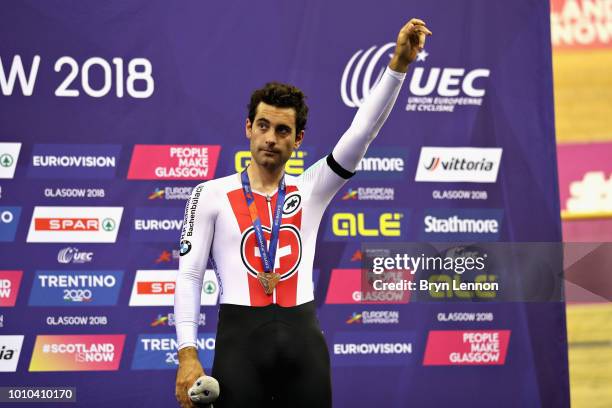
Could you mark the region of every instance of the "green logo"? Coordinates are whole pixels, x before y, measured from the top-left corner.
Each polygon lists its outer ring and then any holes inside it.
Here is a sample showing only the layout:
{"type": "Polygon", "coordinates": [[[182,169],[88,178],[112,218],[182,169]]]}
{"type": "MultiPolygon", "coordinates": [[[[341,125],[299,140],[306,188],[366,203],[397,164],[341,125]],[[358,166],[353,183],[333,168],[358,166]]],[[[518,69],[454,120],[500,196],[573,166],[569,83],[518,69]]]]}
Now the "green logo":
{"type": "Polygon", "coordinates": [[[204,288],[204,292],[209,295],[214,293],[216,289],[216,285],[214,281],[206,281],[203,286],[204,288]]]}
{"type": "Polygon", "coordinates": [[[105,231],[109,232],[114,230],[116,225],[114,220],[110,218],[107,218],[102,221],[102,227],[104,230],[105,231]]]}
{"type": "Polygon", "coordinates": [[[5,154],[0,155],[0,166],[5,167],[11,167],[14,161],[12,156],[8,154],[5,153],[5,154]]]}

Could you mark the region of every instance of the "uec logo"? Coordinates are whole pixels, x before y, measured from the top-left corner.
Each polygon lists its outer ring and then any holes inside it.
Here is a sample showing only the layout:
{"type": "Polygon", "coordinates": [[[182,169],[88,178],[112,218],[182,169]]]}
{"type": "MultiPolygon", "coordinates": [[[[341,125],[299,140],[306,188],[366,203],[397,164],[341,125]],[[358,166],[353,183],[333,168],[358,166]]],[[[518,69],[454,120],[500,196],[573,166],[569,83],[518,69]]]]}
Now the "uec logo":
{"type": "MultiPolygon", "coordinates": [[[[475,85],[478,79],[490,77],[490,70],[482,68],[467,70],[463,68],[439,67],[416,67],[410,79],[409,90],[413,96],[426,96],[434,94],[444,97],[454,97],[462,95],[479,99],[485,95],[485,89],[475,85]]],[[[387,43],[376,50],[378,46],[373,46],[366,51],[360,49],[352,55],[344,69],[341,81],[341,93],[342,101],[349,107],[359,107],[373,88],[379,81],[389,60],[383,59],[383,55],[395,46],[395,43],[387,43]],[[377,72],[376,80],[372,81],[373,73],[377,72]]],[[[429,55],[424,49],[417,57],[416,62],[424,62],[429,55]]],[[[387,54],[389,58],[392,54],[387,54]]]]}

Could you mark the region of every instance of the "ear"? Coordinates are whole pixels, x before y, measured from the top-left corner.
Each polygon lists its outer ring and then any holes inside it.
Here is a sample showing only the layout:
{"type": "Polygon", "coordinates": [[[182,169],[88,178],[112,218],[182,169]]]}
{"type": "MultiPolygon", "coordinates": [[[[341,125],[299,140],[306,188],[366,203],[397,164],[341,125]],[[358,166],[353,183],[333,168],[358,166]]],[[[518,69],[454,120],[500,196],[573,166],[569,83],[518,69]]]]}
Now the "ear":
{"type": "Polygon", "coordinates": [[[251,139],[252,133],[252,123],[251,123],[249,118],[247,118],[246,121],[245,128],[245,132],[247,139],[251,139]]]}
{"type": "Polygon", "coordinates": [[[296,150],[299,148],[303,141],[304,135],[304,130],[301,130],[296,136],[294,146],[294,150],[296,150]]]}

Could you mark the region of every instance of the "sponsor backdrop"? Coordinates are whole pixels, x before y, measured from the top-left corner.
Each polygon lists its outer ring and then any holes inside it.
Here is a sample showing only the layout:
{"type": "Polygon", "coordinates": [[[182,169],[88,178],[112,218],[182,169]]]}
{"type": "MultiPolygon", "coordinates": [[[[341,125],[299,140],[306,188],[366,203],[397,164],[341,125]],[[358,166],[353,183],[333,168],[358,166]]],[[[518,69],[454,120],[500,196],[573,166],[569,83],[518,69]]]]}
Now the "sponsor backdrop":
{"type": "MultiPolygon", "coordinates": [[[[435,33],[410,70],[393,112],[354,177],[331,203],[321,224],[315,266],[315,289],[320,319],[331,353],[335,406],[389,406],[556,407],[569,405],[564,302],[505,303],[479,291],[445,291],[444,298],[421,296],[372,302],[360,295],[361,242],[420,241],[561,241],[554,133],[548,3],[532,0],[505,2],[439,0],[426,2],[387,1],[380,6],[350,2],[301,4],[240,2],[214,5],[191,1],[174,8],[163,2],[121,1],[103,5],[15,2],[4,6],[0,34],[9,40],[0,43],[0,372],[2,385],[76,386],[78,402],[88,406],[126,405],[172,406],[177,359],[172,308],[183,208],[192,188],[200,182],[240,171],[250,159],[244,134],[245,106],[252,90],[271,80],[290,82],[305,90],[311,109],[304,148],[290,159],[286,171],[296,175],[331,150],[387,63],[399,28],[411,16],[423,17],[435,33]]],[[[212,269],[204,277],[198,346],[203,365],[210,369],[214,352],[219,284],[212,269]]]]}

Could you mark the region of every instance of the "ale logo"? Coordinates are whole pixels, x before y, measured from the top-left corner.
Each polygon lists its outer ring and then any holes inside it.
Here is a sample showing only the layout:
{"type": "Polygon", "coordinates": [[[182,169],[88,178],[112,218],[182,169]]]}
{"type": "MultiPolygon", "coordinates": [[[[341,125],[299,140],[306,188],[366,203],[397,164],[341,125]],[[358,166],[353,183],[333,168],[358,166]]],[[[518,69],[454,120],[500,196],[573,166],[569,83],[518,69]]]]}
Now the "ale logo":
{"type": "Polygon", "coordinates": [[[366,227],[365,213],[337,213],[332,216],[332,222],[334,235],[341,237],[375,237],[382,236],[397,237],[401,235],[401,220],[404,214],[398,213],[382,213],[378,218],[378,225],[373,227],[366,227]]]}
{"type": "Polygon", "coordinates": [[[3,154],[1,155],[0,156],[0,166],[7,168],[13,165],[14,160],[12,156],[8,154],[3,154]]]}
{"type": "Polygon", "coordinates": [[[102,223],[102,227],[104,230],[105,231],[109,232],[114,230],[116,226],[116,224],[114,220],[110,218],[105,218],[102,223]]]}
{"type": "MultiPolygon", "coordinates": [[[[304,158],[307,156],[307,152],[301,151],[294,151],[291,155],[285,166],[285,171],[287,174],[296,176],[301,174],[304,172],[305,166],[304,158]]],[[[251,152],[249,151],[238,151],[235,155],[234,160],[235,172],[241,172],[248,166],[252,159],[251,152]]]]}

